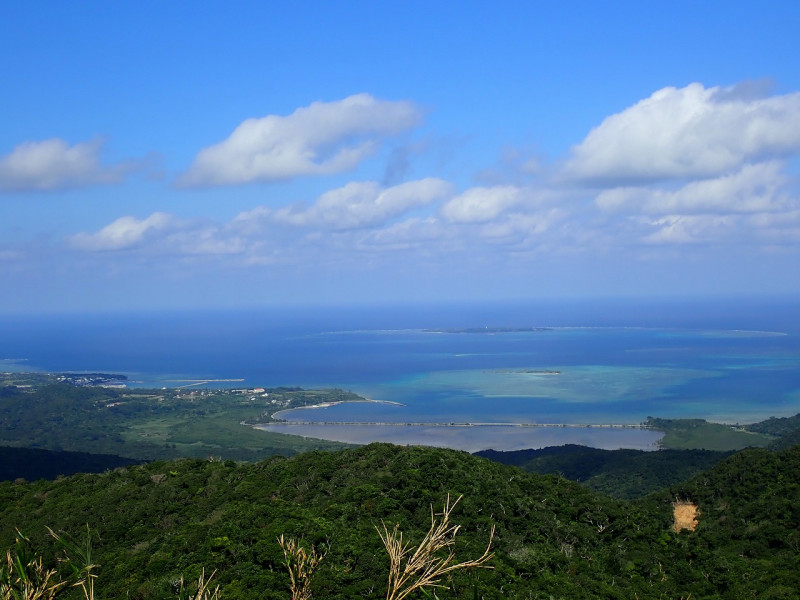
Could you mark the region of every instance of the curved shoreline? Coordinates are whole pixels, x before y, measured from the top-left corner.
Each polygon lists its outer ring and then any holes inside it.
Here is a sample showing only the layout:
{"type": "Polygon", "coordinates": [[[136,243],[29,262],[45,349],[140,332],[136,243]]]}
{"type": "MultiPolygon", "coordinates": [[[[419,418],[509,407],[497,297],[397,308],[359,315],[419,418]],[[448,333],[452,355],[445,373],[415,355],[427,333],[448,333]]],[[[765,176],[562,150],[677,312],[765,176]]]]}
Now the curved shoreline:
{"type": "MultiPolygon", "coordinates": [[[[274,419],[280,419],[281,414],[291,411],[313,409],[327,408],[343,404],[360,404],[364,403],[375,404],[386,404],[398,406],[407,406],[404,404],[399,402],[384,400],[377,400],[365,398],[362,400],[345,400],[333,402],[325,402],[317,404],[283,409],[272,414],[271,417],[274,419]]],[[[294,423],[290,421],[281,419],[282,423],[294,423]]]]}

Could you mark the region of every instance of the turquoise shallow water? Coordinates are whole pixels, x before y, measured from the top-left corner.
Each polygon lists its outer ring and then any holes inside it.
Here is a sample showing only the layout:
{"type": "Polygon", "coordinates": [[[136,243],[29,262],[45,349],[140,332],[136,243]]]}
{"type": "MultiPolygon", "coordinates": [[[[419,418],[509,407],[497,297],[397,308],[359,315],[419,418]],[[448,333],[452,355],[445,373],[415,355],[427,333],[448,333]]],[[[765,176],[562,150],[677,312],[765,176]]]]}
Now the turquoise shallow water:
{"type": "MultiPolygon", "coordinates": [[[[292,420],[408,422],[478,422],[626,424],[641,423],[647,416],[704,418],[733,423],[800,412],[800,355],[787,336],[703,331],[679,333],[654,329],[640,330],[595,328],[585,330],[561,329],[544,332],[481,334],[443,334],[454,338],[438,343],[497,348],[495,353],[453,353],[449,358],[431,357],[430,364],[463,365],[468,368],[419,371],[376,382],[340,381],[332,383],[376,400],[388,400],[402,405],[340,405],[316,411],[289,411],[284,417],[292,420]]],[[[403,344],[415,336],[424,337],[426,332],[402,332],[403,344]]],[[[416,350],[424,358],[427,348],[421,344],[416,350]]]]}
{"type": "Polygon", "coordinates": [[[507,450],[573,443],[611,449],[619,447],[653,449],[659,436],[653,432],[632,429],[489,427],[490,423],[549,424],[639,424],[649,416],[673,418],[703,418],[719,422],[751,422],[771,416],[786,416],[800,412],[800,353],[795,336],[755,331],[727,330],[682,330],[609,328],[566,328],[547,331],[439,334],[430,346],[424,331],[372,333],[374,343],[431,356],[429,364],[463,365],[473,367],[419,371],[378,382],[334,382],[374,400],[387,400],[397,404],[340,405],[308,410],[285,411],[280,417],[296,423],[291,426],[274,426],[273,430],[356,443],[375,441],[445,445],[473,451],[490,447],[507,450]],[[432,427],[432,423],[482,423],[482,427],[432,427]],[[441,348],[455,346],[474,351],[441,355],[441,348]],[[367,429],[353,422],[384,423],[367,429]]]}
{"type": "MultiPolygon", "coordinates": [[[[287,414],[293,420],[337,422],[428,423],[635,424],[650,416],[673,418],[694,417],[726,422],[747,422],[800,413],[800,303],[790,299],[779,302],[756,301],[658,304],[626,303],[550,303],[483,306],[443,306],[417,309],[265,310],[260,311],[0,318],[0,359],[4,369],[125,373],[138,386],[174,385],[177,379],[242,379],[242,383],[212,383],[208,386],[336,386],[394,404],[352,404],[287,414]]],[[[634,430],[542,430],[502,427],[425,429],[386,425],[384,429],[356,426],[348,435],[361,441],[384,439],[485,447],[505,440],[511,448],[591,440],[598,446],[646,447],[652,443],[634,430]]],[[[321,437],[341,437],[345,426],[301,430],[297,424],[291,431],[321,437]]]]}

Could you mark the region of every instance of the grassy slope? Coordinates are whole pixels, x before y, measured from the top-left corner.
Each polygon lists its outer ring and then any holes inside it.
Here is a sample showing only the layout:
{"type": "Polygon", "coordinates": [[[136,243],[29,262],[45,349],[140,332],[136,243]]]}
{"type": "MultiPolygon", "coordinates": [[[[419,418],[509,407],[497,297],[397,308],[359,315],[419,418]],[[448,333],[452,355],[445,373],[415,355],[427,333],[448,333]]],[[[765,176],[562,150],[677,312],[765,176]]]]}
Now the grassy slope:
{"type": "Polygon", "coordinates": [[[665,433],[659,445],[665,449],[699,449],[719,451],[728,451],[739,450],[749,447],[768,447],[776,438],[774,436],[738,427],[708,422],[700,419],[663,419],[649,418],[648,424],[665,433]]]}

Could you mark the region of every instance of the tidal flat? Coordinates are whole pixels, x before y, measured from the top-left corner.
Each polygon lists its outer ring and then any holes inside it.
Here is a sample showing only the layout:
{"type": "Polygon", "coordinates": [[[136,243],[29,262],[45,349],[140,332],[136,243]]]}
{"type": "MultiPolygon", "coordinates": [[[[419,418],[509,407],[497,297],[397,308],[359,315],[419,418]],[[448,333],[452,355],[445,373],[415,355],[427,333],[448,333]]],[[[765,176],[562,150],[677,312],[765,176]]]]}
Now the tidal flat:
{"type": "Polygon", "coordinates": [[[422,445],[449,448],[471,452],[489,449],[508,451],[574,444],[609,450],[624,448],[646,450],[656,450],[663,434],[657,431],[638,428],[572,427],[532,427],[505,425],[437,426],[399,424],[394,425],[378,424],[351,425],[347,424],[310,425],[306,424],[278,424],[258,425],[261,430],[353,444],[365,444],[373,442],[385,442],[401,445],[422,445]]]}

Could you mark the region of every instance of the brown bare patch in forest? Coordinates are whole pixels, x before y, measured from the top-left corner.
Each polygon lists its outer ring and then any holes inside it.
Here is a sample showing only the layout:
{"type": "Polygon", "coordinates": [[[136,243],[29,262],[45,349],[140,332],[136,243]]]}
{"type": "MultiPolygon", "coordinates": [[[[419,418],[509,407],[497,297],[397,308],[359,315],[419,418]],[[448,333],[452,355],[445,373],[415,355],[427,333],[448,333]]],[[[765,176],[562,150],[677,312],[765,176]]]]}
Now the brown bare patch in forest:
{"type": "Polygon", "coordinates": [[[673,503],[674,521],[673,528],[675,532],[679,533],[684,529],[694,531],[698,525],[697,517],[701,514],[696,504],[686,501],[677,501],[673,503]]]}

